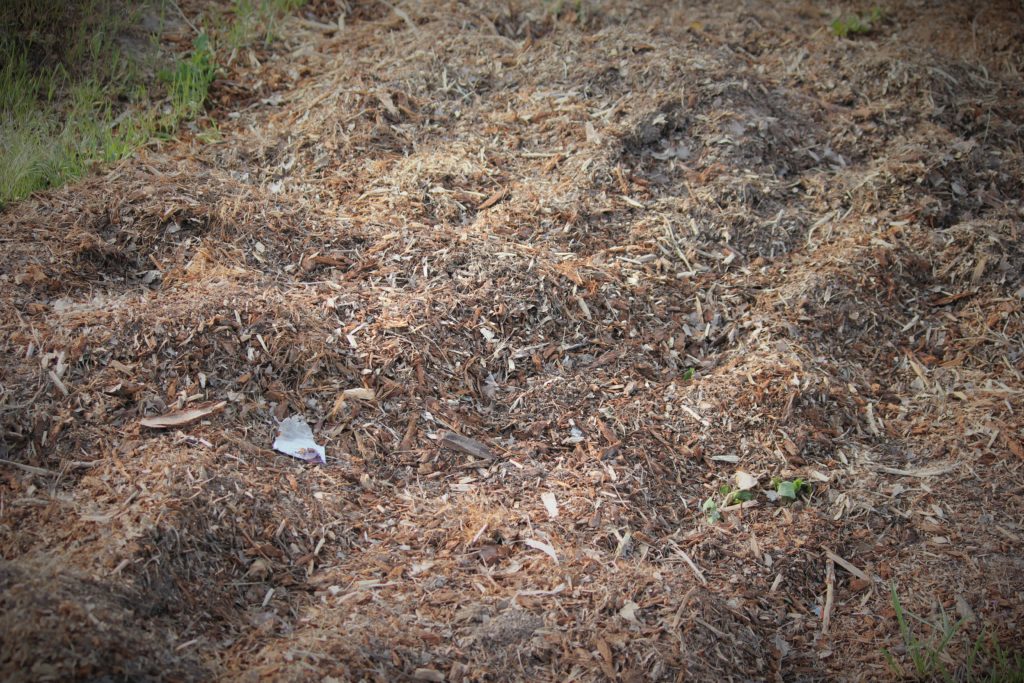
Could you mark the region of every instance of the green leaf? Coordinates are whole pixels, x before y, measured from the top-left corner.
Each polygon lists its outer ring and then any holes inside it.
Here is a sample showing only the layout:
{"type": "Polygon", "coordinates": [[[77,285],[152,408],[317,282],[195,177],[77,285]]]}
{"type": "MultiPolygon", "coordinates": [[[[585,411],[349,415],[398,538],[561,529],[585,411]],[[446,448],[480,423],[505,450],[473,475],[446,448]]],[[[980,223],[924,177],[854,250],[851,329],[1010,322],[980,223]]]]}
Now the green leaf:
{"type": "Polygon", "coordinates": [[[713,498],[709,497],[702,505],[702,509],[704,512],[709,523],[715,523],[721,519],[721,514],[716,503],[713,498]]]}
{"type": "Polygon", "coordinates": [[[685,370],[682,376],[683,381],[690,381],[694,378],[695,374],[695,368],[691,367],[685,370]]]}
{"type": "Polygon", "coordinates": [[[731,486],[727,484],[724,484],[719,487],[719,491],[720,495],[725,496],[729,495],[732,490],[731,486]]]}
{"type": "Polygon", "coordinates": [[[797,496],[797,489],[795,482],[787,481],[782,481],[777,485],[776,489],[780,496],[789,499],[795,500],[797,496]]]}

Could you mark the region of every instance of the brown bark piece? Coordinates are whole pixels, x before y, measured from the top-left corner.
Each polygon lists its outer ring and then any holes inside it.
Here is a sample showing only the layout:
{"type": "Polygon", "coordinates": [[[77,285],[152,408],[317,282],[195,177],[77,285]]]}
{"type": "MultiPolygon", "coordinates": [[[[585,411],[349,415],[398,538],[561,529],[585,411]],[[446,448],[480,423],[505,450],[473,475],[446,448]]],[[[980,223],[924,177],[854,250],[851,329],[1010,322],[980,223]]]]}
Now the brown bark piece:
{"type": "Polygon", "coordinates": [[[453,432],[444,432],[441,438],[441,445],[449,449],[484,460],[493,460],[494,456],[488,447],[482,443],[474,439],[457,434],[453,432]]]}

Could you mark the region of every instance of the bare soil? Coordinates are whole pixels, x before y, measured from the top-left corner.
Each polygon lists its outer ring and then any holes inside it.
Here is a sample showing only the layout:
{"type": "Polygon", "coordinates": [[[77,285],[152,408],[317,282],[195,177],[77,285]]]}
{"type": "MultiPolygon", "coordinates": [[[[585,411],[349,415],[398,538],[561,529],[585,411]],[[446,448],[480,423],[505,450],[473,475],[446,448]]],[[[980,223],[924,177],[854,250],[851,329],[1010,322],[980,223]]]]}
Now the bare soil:
{"type": "Polygon", "coordinates": [[[0,214],[0,450],[0,676],[8,680],[898,680],[882,649],[909,665],[889,595],[894,584],[907,610],[931,620],[945,613],[965,624],[944,655],[946,667],[962,676],[969,646],[984,632],[1018,648],[1024,622],[1024,239],[1024,82],[1024,11],[1020,3],[890,3],[872,34],[839,40],[826,27],[841,9],[805,3],[665,3],[419,2],[322,2],[283,23],[277,43],[237,54],[211,95],[219,140],[184,135],[72,186],[34,196],[0,214]],[[271,451],[276,420],[302,414],[327,449],[327,465],[308,464],[271,451]],[[757,478],[756,499],[710,524],[701,507],[741,470],[757,478]],[[214,401],[227,406],[195,423],[165,430],[142,427],[140,419],[214,401]],[[768,499],[773,477],[807,480],[812,491],[794,503],[768,499]],[[447,447],[446,431],[478,441],[491,458],[447,447]],[[373,401],[342,393],[370,388],[373,401]]]}

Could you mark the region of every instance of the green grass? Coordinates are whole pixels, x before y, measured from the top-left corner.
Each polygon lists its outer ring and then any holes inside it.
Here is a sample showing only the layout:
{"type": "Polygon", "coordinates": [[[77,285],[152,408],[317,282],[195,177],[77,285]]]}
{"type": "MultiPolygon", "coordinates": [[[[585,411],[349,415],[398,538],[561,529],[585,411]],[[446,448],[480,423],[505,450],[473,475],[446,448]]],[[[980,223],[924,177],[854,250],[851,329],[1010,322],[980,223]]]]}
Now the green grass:
{"type": "Polygon", "coordinates": [[[108,0],[89,0],[65,3],[54,0],[7,0],[0,4],[0,165],[0,204],[24,196],[39,188],[60,184],[83,173],[92,163],[116,159],[133,149],[144,137],[138,123],[121,117],[122,110],[147,106],[145,90],[129,90],[139,79],[137,66],[123,56],[115,38],[137,18],[137,12],[126,12],[108,0]]]}
{"type": "Polygon", "coordinates": [[[890,597],[902,643],[902,651],[898,654],[887,649],[882,651],[888,665],[895,675],[920,681],[940,681],[951,683],[1024,683],[1024,651],[1011,652],[1005,649],[991,633],[982,632],[972,644],[968,641],[965,647],[963,629],[966,621],[962,619],[955,621],[941,608],[938,617],[930,620],[917,616],[904,608],[898,594],[896,586],[892,584],[890,597]],[[958,662],[953,651],[959,647],[968,653],[958,662]]]}
{"type": "Polygon", "coordinates": [[[127,157],[152,139],[173,136],[183,122],[203,117],[210,87],[217,73],[220,55],[259,40],[270,41],[280,18],[304,4],[306,0],[233,0],[219,19],[212,15],[189,29],[194,33],[191,49],[174,55],[160,50],[159,34],[167,20],[179,21],[176,7],[165,0],[0,0],[0,207],[42,189],[58,186],[82,176],[95,166],[127,157]],[[142,17],[156,18],[159,28],[140,43],[142,17]],[[136,36],[135,43],[125,43],[128,35],[136,36]]]}
{"type": "Polygon", "coordinates": [[[216,58],[207,35],[203,33],[195,38],[191,51],[177,62],[173,68],[161,70],[160,77],[167,85],[171,109],[167,126],[175,125],[181,119],[191,119],[201,114],[211,85],[216,74],[216,58]]]}
{"type": "Polygon", "coordinates": [[[987,636],[983,633],[977,639],[968,656],[966,667],[967,676],[962,679],[970,683],[1024,683],[1024,652],[1011,652],[1003,648],[993,636],[987,636]]]}
{"type": "Polygon", "coordinates": [[[230,16],[224,36],[225,47],[233,51],[251,42],[256,38],[260,38],[267,44],[276,38],[277,24],[281,17],[293,12],[305,5],[308,0],[233,0],[230,10],[230,16]]]}
{"type": "Polygon", "coordinates": [[[862,15],[855,14],[842,16],[836,19],[831,23],[830,27],[834,35],[841,38],[852,37],[858,35],[866,35],[872,32],[883,17],[883,13],[881,9],[876,6],[868,14],[862,15]]]}

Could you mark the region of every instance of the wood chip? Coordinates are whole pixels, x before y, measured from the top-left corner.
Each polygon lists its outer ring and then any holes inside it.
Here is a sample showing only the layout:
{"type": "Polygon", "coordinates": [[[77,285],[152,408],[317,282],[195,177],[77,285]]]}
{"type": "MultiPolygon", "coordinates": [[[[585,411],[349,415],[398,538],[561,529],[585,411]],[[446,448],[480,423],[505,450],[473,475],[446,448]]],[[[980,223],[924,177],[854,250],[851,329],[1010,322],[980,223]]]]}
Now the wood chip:
{"type": "Polygon", "coordinates": [[[1024,447],[1015,439],[1011,436],[1007,430],[1004,429],[1000,431],[1001,435],[1009,450],[1018,458],[1024,458],[1024,447]]]}
{"type": "Polygon", "coordinates": [[[474,439],[452,432],[443,432],[440,442],[442,446],[455,451],[481,459],[488,460],[493,460],[494,456],[488,447],[482,443],[474,439]]]}
{"type": "Polygon", "coordinates": [[[730,505],[720,508],[720,512],[727,512],[756,507],[760,506],[760,501],[756,500],[756,499],[730,505]]]}
{"type": "Polygon", "coordinates": [[[503,187],[495,192],[482,203],[478,206],[478,210],[484,210],[492,207],[504,198],[508,192],[508,187],[503,187]]]}
{"type": "Polygon", "coordinates": [[[346,399],[356,399],[366,401],[373,401],[376,397],[374,390],[360,387],[360,388],[345,389],[342,394],[346,399]]]}

